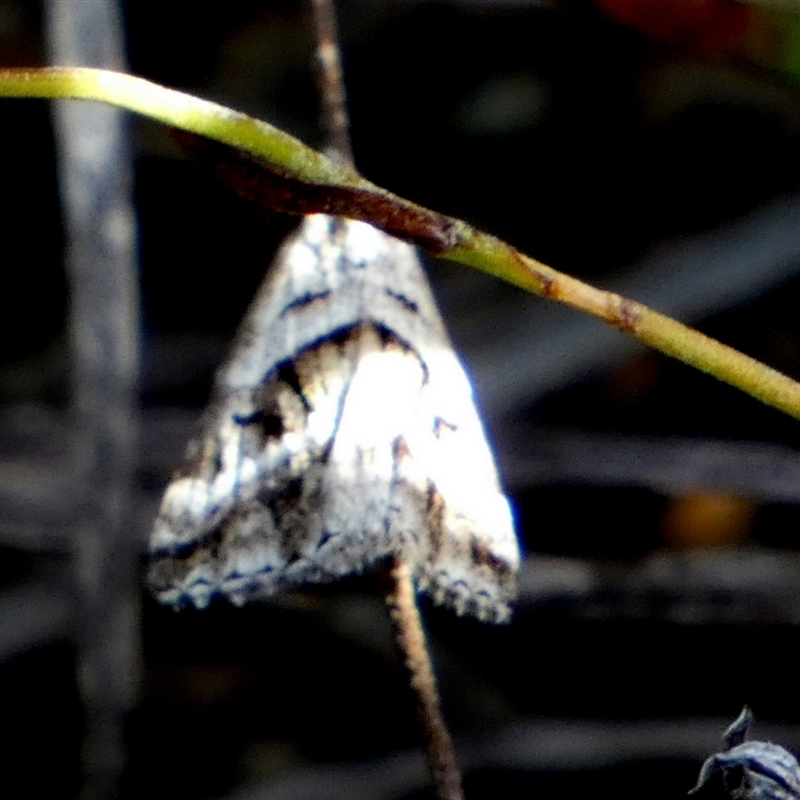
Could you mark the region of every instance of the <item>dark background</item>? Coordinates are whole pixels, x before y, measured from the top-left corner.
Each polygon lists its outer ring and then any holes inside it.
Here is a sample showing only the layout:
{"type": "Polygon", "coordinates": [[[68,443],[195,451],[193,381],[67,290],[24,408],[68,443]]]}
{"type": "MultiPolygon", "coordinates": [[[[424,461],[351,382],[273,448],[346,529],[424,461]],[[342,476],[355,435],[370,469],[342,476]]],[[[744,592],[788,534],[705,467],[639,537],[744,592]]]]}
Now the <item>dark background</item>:
{"type": "MultiPolygon", "coordinates": [[[[747,701],[762,723],[761,734],[800,747],[800,699],[796,677],[800,592],[796,547],[800,497],[797,422],[572,313],[455,265],[432,263],[430,274],[455,343],[475,380],[528,555],[520,601],[511,626],[492,628],[423,603],[448,718],[467,767],[468,797],[595,794],[654,799],[683,797],[724,727],[747,701]]],[[[551,265],[605,287],[618,287],[795,377],[800,376],[800,159],[800,98],[786,77],[729,56],[669,46],[612,23],[589,2],[445,3],[342,2],[340,19],[356,161],[367,178],[417,202],[473,222],[551,265]]],[[[335,785],[363,779],[343,797],[428,797],[424,779],[389,778],[415,759],[418,735],[407,687],[392,648],[375,585],[367,577],[243,610],[220,603],[205,612],[163,610],[142,592],[140,689],[126,726],[125,797],[212,798],[263,785],[266,797],[329,796],[335,785]]],[[[0,102],[1,233],[4,287],[0,297],[0,580],[0,710],[12,743],[4,748],[5,778],[37,796],[76,797],[81,785],[82,701],[77,687],[71,617],[64,609],[74,598],[68,524],[58,512],[69,404],[68,304],[53,141],[46,102],[0,102]]],[[[140,542],[208,394],[213,373],[276,247],[295,222],[249,206],[184,158],[163,127],[131,119],[142,296],[141,458],[136,472],[140,542]]],[[[136,0],[124,8],[130,70],[267,119],[315,145],[321,144],[307,8],[296,2],[165,3],[136,0]]],[[[0,66],[45,64],[38,5],[0,2],[0,66]]]]}

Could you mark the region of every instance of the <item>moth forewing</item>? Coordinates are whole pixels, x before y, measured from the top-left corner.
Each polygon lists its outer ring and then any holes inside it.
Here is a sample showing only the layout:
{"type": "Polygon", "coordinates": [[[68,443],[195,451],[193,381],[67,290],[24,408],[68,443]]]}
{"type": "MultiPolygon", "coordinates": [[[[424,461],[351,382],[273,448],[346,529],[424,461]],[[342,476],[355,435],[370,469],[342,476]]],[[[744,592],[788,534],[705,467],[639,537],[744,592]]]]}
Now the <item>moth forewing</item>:
{"type": "Polygon", "coordinates": [[[244,322],[229,361],[220,369],[197,455],[167,489],[152,537],[151,583],[163,602],[206,604],[217,591],[236,602],[269,595],[280,588],[336,578],[398,554],[409,562],[419,587],[458,612],[496,621],[505,619],[514,594],[519,555],[509,504],[501,491],[491,452],[473,401],[470,384],[451,347],[415,249],[364,223],[317,215],[308,217],[279,253],[244,322]]]}

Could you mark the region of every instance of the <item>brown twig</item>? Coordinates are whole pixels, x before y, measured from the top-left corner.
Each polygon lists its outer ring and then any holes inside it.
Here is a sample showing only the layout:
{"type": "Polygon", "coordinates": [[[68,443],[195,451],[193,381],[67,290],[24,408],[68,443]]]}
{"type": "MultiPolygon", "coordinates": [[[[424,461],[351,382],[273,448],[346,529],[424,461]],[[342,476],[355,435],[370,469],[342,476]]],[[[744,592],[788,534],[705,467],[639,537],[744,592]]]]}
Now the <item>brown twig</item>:
{"type": "Polygon", "coordinates": [[[332,0],[311,0],[317,44],[317,72],[323,108],[322,115],[323,123],[327,129],[328,144],[345,163],[352,164],[353,158],[349,130],[349,119],[347,110],[346,93],[343,78],[335,12],[332,0]]]}
{"type": "Polygon", "coordinates": [[[416,601],[416,594],[408,564],[399,556],[393,561],[389,572],[392,585],[386,597],[397,645],[410,678],[410,684],[415,695],[418,715],[424,731],[426,755],[433,778],[439,800],[463,800],[462,780],[451,739],[441,711],[436,682],[428,652],[424,630],[416,601]]]}
{"type": "MultiPolygon", "coordinates": [[[[437,689],[416,599],[416,594],[408,565],[399,557],[393,561],[390,571],[391,585],[385,594],[398,648],[409,677],[424,735],[426,755],[439,800],[463,800],[461,777],[449,733],[442,715],[437,689]]],[[[323,120],[327,128],[330,147],[342,163],[353,165],[346,101],[333,0],[311,0],[317,41],[318,76],[323,106],[323,120]]],[[[201,150],[210,143],[183,135],[185,143],[196,150],[201,150]]],[[[294,197],[300,187],[294,185],[289,194],[294,197]]],[[[230,176],[230,162],[222,171],[230,176]]],[[[273,193],[281,186],[275,185],[271,187],[273,193]]],[[[330,208],[327,213],[335,213],[336,209],[330,208]]]]}

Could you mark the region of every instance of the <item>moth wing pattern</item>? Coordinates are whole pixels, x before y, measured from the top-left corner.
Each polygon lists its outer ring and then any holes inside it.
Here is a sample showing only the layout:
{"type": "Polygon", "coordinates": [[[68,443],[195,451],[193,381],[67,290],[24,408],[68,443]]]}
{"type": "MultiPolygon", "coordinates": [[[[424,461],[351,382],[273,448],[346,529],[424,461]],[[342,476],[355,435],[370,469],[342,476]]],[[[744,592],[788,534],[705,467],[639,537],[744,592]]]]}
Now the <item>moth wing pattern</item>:
{"type": "Polygon", "coordinates": [[[510,506],[500,488],[493,458],[474,404],[470,383],[450,344],[415,249],[365,223],[312,214],[284,244],[246,316],[228,362],[220,370],[200,438],[191,445],[186,466],[168,486],[151,538],[150,584],[162,602],[205,606],[216,592],[240,603],[308,582],[324,581],[362,570],[390,556],[402,556],[411,567],[418,588],[458,611],[496,622],[508,619],[519,555],[510,506]]]}

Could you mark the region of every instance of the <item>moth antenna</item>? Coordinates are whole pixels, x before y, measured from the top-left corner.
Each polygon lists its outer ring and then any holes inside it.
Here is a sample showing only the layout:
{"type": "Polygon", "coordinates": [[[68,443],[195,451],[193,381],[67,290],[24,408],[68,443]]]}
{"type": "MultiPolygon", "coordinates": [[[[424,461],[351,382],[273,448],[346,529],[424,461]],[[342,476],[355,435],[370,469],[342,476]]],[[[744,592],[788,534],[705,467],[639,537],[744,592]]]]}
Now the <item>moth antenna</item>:
{"type": "Polygon", "coordinates": [[[343,76],[336,18],[333,0],[311,0],[317,45],[316,57],[318,78],[322,107],[322,122],[327,131],[328,147],[338,159],[352,165],[353,161],[346,93],[343,76]]]}

